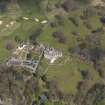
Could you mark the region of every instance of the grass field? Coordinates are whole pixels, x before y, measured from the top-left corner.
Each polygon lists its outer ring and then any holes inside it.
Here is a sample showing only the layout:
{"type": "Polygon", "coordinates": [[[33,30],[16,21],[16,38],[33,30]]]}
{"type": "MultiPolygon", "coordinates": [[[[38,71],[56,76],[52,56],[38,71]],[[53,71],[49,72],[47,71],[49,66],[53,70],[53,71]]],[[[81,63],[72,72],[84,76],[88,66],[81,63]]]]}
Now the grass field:
{"type": "Polygon", "coordinates": [[[30,1],[32,2],[25,2],[26,4],[21,4],[21,3],[20,1],[20,6],[16,5],[10,5],[9,4],[7,13],[3,14],[0,13],[0,21],[3,21],[2,25],[0,25],[0,61],[7,59],[7,57],[11,56],[10,55],[10,52],[6,50],[5,45],[7,39],[9,39],[14,40],[15,36],[18,36],[20,40],[22,40],[23,41],[28,39],[29,35],[33,34],[33,33],[36,29],[36,28],[40,27],[40,24],[35,22],[34,18],[36,17],[40,19],[40,21],[44,19],[45,19],[44,13],[43,15],[40,11],[38,12],[37,13],[38,9],[38,8],[31,5],[33,4],[34,6],[33,1],[33,0],[30,1]],[[16,22],[12,27],[10,24],[11,21],[16,21],[16,22]],[[25,17],[29,18],[29,20],[25,21],[27,20],[23,20],[20,18],[25,17]],[[29,5],[26,5],[27,3],[29,5]]]}
{"type": "MultiPolygon", "coordinates": [[[[77,91],[77,86],[78,82],[82,80],[82,78],[79,70],[87,70],[91,71],[92,76],[93,78],[93,82],[91,84],[92,86],[95,82],[99,82],[101,80],[98,74],[91,65],[84,62],[79,59],[74,57],[70,57],[70,58],[66,63],[62,63],[65,62],[67,59],[67,57],[65,57],[61,59],[61,61],[56,62],[55,65],[50,65],[49,66],[48,61],[44,60],[44,64],[42,62],[42,66],[44,70],[48,70],[45,72],[50,80],[54,80],[57,81],[59,88],[63,91],[67,93],[70,93],[75,94],[77,91]],[[48,63],[45,64],[45,62],[46,62],[48,63]]],[[[91,34],[91,31],[84,25],[82,20],[78,17],[81,15],[82,15],[82,10],[77,10],[69,15],[69,17],[71,16],[75,18],[76,16],[80,25],[78,27],[74,26],[72,22],[66,17],[64,17],[64,24],[65,25],[54,28],[51,28],[49,25],[45,27],[45,28],[42,34],[38,37],[38,41],[43,43],[45,44],[49,44],[50,46],[54,46],[56,48],[60,48],[65,52],[63,53],[67,52],[68,48],[76,46],[78,43],[76,39],[76,35],[75,37],[72,33],[74,31],[76,31],[80,33],[81,40],[82,38],[84,39],[87,35],[91,34]],[[52,37],[52,33],[56,31],[56,30],[63,31],[67,39],[67,43],[65,44],[60,44],[57,40],[52,37]]],[[[95,30],[102,27],[102,25],[100,21],[98,16],[94,16],[90,18],[88,20],[91,25],[93,30],[95,30]]]]}
{"type": "Polygon", "coordinates": [[[91,65],[85,62],[84,62],[77,57],[72,57],[72,56],[68,58],[68,56],[65,56],[61,59],[60,59],[53,64],[49,64],[49,61],[46,61],[44,58],[41,64],[42,70],[43,68],[42,72],[47,75],[48,79],[49,80],[53,80],[57,82],[58,84],[58,86],[61,90],[62,91],[66,93],[68,93],[75,94],[77,91],[77,86],[78,82],[79,82],[84,79],[82,77],[80,71],[81,70],[88,70],[92,73],[91,74],[93,81],[91,84],[92,86],[95,82],[99,82],[100,80],[100,78],[98,74],[91,65]]]}

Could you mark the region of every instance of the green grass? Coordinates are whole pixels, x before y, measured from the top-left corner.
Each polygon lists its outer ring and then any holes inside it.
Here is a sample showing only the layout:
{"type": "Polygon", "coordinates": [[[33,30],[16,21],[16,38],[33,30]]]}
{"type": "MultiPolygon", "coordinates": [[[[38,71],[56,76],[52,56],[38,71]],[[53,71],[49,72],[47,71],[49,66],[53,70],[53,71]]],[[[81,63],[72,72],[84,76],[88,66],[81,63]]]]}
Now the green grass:
{"type": "Polygon", "coordinates": [[[19,4],[23,12],[22,14],[24,17],[24,15],[28,17],[36,17],[40,19],[45,19],[45,15],[44,14],[40,8],[38,4],[36,4],[35,0],[29,0],[31,1],[25,0],[22,1],[21,3],[21,0],[19,4]]]}
{"type": "Polygon", "coordinates": [[[69,57],[65,56],[61,59],[60,59],[57,61],[52,65],[51,65],[47,62],[50,62],[45,60],[45,59],[43,60],[41,65],[44,71],[42,72],[46,73],[47,76],[49,80],[55,80],[58,84],[59,89],[65,93],[69,93],[74,94],[77,92],[77,88],[76,88],[79,81],[83,80],[82,79],[80,72],[80,70],[88,70],[90,71],[93,78],[93,83],[90,84],[93,84],[98,81],[100,80],[98,74],[93,68],[92,66],[82,61],[75,57],[70,57],[70,61],[69,59],[66,63],[66,61],[68,58],[69,57]]]}
{"type": "Polygon", "coordinates": [[[40,21],[44,19],[45,19],[44,13],[43,15],[41,11],[38,11],[40,10],[36,7],[31,5],[34,5],[33,2],[29,2],[32,4],[29,4],[28,0],[27,3],[26,1],[27,5],[26,4],[22,4],[20,3],[21,5],[20,6],[16,5],[9,5],[8,8],[8,12],[4,14],[0,14],[1,16],[0,15],[0,20],[4,21],[3,22],[3,23],[0,27],[0,42],[1,40],[0,45],[0,61],[7,59],[7,58],[10,54],[12,52],[7,51],[5,48],[5,39],[9,39],[14,40],[15,36],[18,36],[20,40],[22,40],[23,41],[28,39],[29,35],[33,34],[38,27],[40,27],[40,24],[35,22],[34,19],[36,17],[40,19],[40,21]],[[11,21],[15,21],[18,20],[20,21],[16,22],[14,26],[10,26],[8,29],[6,26],[8,23],[9,25],[11,21]],[[19,19],[20,18],[22,17],[27,17],[31,19],[27,21],[19,19]]]}
{"type": "Polygon", "coordinates": [[[99,19],[99,16],[95,16],[89,19],[91,25],[93,29],[94,30],[95,30],[102,27],[102,25],[99,19]]]}
{"type": "MultiPolygon", "coordinates": [[[[75,36],[71,33],[74,31],[76,31],[80,33],[80,37],[81,39],[86,37],[86,36],[90,34],[90,30],[85,27],[82,20],[81,20],[79,16],[81,16],[83,11],[84,10],[80,9],[70,13],[69,15],[64,16],[64,24],[63,26],[59,25],[57,27],[53,28],[46,24],[43,29],[43,31],[37,40],[41,43],[49,45],[55,48],[58,48],[62,50],[64,55],[64,57],[55,62],[54,65],[49,65],[49,61],[45,59],[42,60],[41,65],[43,73],[47,73],[48,80],[54,80],[58,82],[58,85],[61,90],[65,93],[70,93],[75,94],[77,91],[76,87],[77,87],[78,82],[82,80],[82,78],[79,70],[84,69],[82,70],[86,69],[90,70],[93,78],[93,84],[100,81],[99,75],[98,74],[91,65],[86,63],[79,59],[80,58],[70,56],[70,60],[66,62],[68,56],[65,55],[68,54],[68,49],[76,46],[78,43],[75,36]],[[52,33],[56,31],[63,31],[67,40],[68,41],[64,44],[59,43],[57,40],[52,37],[52,33]],[[77,27],[67,18],[71,17],[71,16],[77,19],[79,24],[79,26],[77,27]],[[47,68],[47,72],[46,71],[47,68]]],[[[16,10],[9,13],[15,13],[15,16],[13,14],[11,18],[10,16],[9,18],[10,14],[7,14],[0,17],[0,19],[2,19],[6,22],[2,25],[4,26],[0,26],[0,63],[9,57],[10,57],[11,53],[10,51],[6,50],[5,45],[7,39],[9,39],[14,40],[15,36],[19,36],[19,37],[23,42],[23,40],[27,40],[32,33],[36,31],[35,30],[41,26],[41,24],[34,21],[33,18],[37,17],[38,18],[41,20],[49,18],[47,19],[50,21],[56,21],[53,14],[51,14],[49,13],[46,17],[44,12],[40,10],[39,11],[39,7],[37,7],[34,1],[35,0],[24,0],[24,3],[20,2],[20,4],[21,12],[19,8],[17,12],[17,13],[16,12],[16,10]],[[23,16],[30,18],[32,18],[31,19],[27,21],[23,20],[18,21],[14,27],[6,28],[5,29],[5,25],[9,23],[12,20],[18,19],[21,17],[25,17],[23,16]],[[17,17],[16,17],[16,13],[17,17]]],[[[103,26],[102,25],[99,20],[99,16],[96,16],[89,18],[89,20],[88,20],[94,30],[99,28],[103,26]]],[[[102,47],[105,48],[105,35],[103,35],[102,42],[102,47]]],[[[55,1],[57,0],[53,0],[49,2],[55,4],[57,4],[55,3],[60,1],[61,0],[55,1]]],[[[37,58],[37,55],[34,57],[37,58]]]]}

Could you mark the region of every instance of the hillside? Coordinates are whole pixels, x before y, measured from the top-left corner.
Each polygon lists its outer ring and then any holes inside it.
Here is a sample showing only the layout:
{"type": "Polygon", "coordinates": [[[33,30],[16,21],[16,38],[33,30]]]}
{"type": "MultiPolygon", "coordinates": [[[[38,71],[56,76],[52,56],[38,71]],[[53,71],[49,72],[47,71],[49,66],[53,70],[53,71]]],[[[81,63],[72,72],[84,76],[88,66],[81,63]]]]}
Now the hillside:
{"type": "Polygon", "coordinates": [[[0,82],[0,104],[5,105],[105,105],[105,42],[105,0],[0,0],[0,82]],[[31,72],[30,73],[31,69],[35,69],[35,73],[31,72]]]}

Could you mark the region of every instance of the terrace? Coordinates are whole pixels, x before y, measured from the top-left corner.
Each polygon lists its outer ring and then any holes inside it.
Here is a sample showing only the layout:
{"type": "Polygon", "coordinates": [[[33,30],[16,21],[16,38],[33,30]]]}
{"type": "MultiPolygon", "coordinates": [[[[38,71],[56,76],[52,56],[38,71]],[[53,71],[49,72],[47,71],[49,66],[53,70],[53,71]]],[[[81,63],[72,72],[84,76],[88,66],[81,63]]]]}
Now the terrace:
{"type": "MultiPolygon", "coordinates": [[[[45,58],[51,61],[50,62],[50,63],[54,63],[57,59],[62,57],[63,56],[62,52],[59,51],[53,48],[49,47],[47,47],[42,44],[37,45],[36,47],[32,45],[29,43],[24,44],[25,43],[21,44],[21,45],[17,47],[13,53],[12,57],[7,61],[7,66],[18,66],[27,68],[32,70],[32,72],[35,72],[40,62],[43,55],[44,55],[45,58]],[[34,59],[33,56],[35,55],[32,55],[32,58],[28,59],[27,60],[27,55],[30,51],[35,52],[37,52],[39,56],[38,55],[38,59],[34,59]]],[[[33,54],[35,54],[34,52],[33,54]]]]}
{"type": "Polygon", "coordinates": [[[63,55],[62,52],[56,50],[56,49],[48,47],[46,47],[44,51],[44,57],[50,60],[50,63],[54,63],[56,59],[57,60],[59,57],[60,59],[63,55]]]}
{"type": "Polygon", "coordinates": [[[36,60],[21,60],[14,58],[10,58],[12,59],[8,60],[7,65],[10,66],[15,66],[24,67],[29,69],[33,71],[31,72],[35,72],[36,71],[35,67],[36,68],[38,61],[36,60]]]}

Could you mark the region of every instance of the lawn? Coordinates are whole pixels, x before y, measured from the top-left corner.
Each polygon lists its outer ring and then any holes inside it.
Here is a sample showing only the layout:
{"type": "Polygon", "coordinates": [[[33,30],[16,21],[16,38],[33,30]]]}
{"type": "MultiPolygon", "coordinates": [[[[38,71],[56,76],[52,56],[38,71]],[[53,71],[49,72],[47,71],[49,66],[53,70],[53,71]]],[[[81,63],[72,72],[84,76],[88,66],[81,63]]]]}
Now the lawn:
{"type": "Polygon", "coordinates": [[[75,57],[73,57],[71,56],[68,60],[68,56],[65,56],[61,59],[60,59],[53,64],[52,65],[48,63],[50,62],[44,59],[43,60],[41,64],[41,66],[43,69],[43,74],[44,72],[47,76],[49,81],[50,80],[53,80],[57,82],[58,84],[59,89],[65,93],[69,93],[74,94],[77,92],[77,88],[76,88],[79,81],[80,83],[81,79],[82,81],[83,79],[80,73],[80,70],[88,70],[90,71],[93,78],[93,83],[92,81],[91,85],[94,84],[94,83],[99,81],[100,79],[97,72],[96,72],[92,66],[92,65],[89,64],[84,62],[81,60],[75,57]]]}
{"type": "MultiPolygon", "coordinates": [[[[93,78],[93,83],[92,81],[91,85],[95,83],[100,81],[100,79],[97,72],[96,72],[92,66],[84,62],[77,58],[73,57],[69,58],[72,59],[64,64],[61,64],[68,58],[66,57],[65,57],[61,59],[61,63],[60,61],[56,62],[54,65],[50,65],[49,66],[48,61],[44,60],[42,64],[42,68],[48,72],[44,71],[45,74],[46,72],[49,80],[53,80],[57,81],[59,87],[62,91],[66,93],[70,93],[75,94],[77,92],[77,88],[76,88],[79,81],[83,80],[79,71],[80,70],[90,70],[93,78]]],[[[44,31],[41,34],[38,38],[38,41],[42,43],[47,44],[56,48],[61,48],[64,52],[64,57],[68,50],[68,48],[76,46],[78,43],[76,39],[76,36],[73,35],[72,32],[75,31],[79,32],[81,38],[85,38],[86,36],[90,34],[90,30],[85,27],[82,20],[80,20],[79,16],[82,14],[80,10],[79,10],[69,16],[71,16],[75,18],[77,15],[78,22],[79,20],[79,25],[78,27],[74,26],[72,22],[66,17],[65,19],[64,17],[64,24],[65,25],[54,28],[51,28],[49,25],[45,27],[44,31]],[[60,44],[57,40],[52,37],[52,33],[56,31],[56,30],[63,31],[67,39],[67,43],[65,44],[60,44]]],[[[101,27],[101,23],[99,21],[99,17],[93,17],[88,21],[91,23],[92,27],[94,30],[101,27]],[[94,23],[95,21],[95,25],[94,23]]]]}

